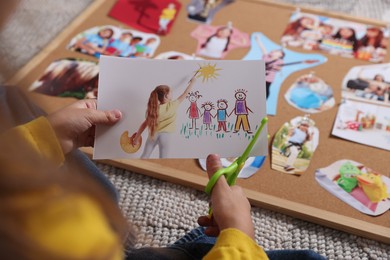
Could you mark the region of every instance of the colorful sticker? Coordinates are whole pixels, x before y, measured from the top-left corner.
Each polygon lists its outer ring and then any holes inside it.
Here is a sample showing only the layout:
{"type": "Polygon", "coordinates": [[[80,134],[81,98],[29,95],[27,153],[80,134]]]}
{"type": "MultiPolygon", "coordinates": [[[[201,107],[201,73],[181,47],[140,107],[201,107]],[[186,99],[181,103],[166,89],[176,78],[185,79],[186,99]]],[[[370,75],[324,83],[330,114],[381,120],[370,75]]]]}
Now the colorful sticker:
{"type": "Polygon", "coordinates": [[[314,121],[307,116],[301,117],[296,117],[289,122],[284,124],[275,135],[272,146],[272,169],[289,174],[295,174],[300,175],[305,172],[309,165],[313,155],[318,145],[319,137],[319,131],[314,125],[314,121]]]}
{"type": "Polygon", "coordinates": [[[300,47],[309,50],[317,50],[344,57],[353,58],[374,62],[382,62],[386,56],[387,50],[387,43],[389,39],[389,32],[386,28],[374,26],[369,26],[364,24],[338,19],[306,13],[297,12],[293,13],[281,39],[282,44],[287,46],[300,47]]]}
{"type": "Polygon", "coordinates": [[[190,4],[187,5],[188,18],[193,21],[198,22],[210,24],[211,23],[213,18],[217,12],[227,5],[232,3],[236,0],[191,0],[190,4]]]}
{"type": "Polygon", "coordinates": [[[239,30],[233,27],[231,23],[229,23],[225,26],[219,26],[199,25],[191,34],[191,36],[198,40],[197,51],[195,52],[199,55],[216,59],[222,59],[230,51],[236,48],[245,48],[250,46],[249,37],[247,33],[240,32],[239,30]]]}
{"type": "Polygon", "coordinates": [[[294,72],[316,66],[324,63],[328,60],[323,55],[313,54],[303,54],[291,51],[276,44],[264,35],[261,33],[253,33],[251,37],[251,49],[248,54],[244,58],[244,60],[257,60],[261,59],[265,61],[266,67],[266,79],[267,113],[270,115],[276,115],[278,96],[279,91],[284,79],[294,72]]]}
{"type": "Polygon", "coordinates": [[[333,92],[332,88],[328,85],[320,78],[314,75],[314,73],[309,73],[311,74],[306,74],[299,77],[285,94],[285,98],[289,104],[302,111],[306,113],[316,113],[328,110],[334,106],[335,100],[333,96],[333,92]]]}
{"type": "Polygon", "coordinates": [[[151,58],[160,43],[160,39],[157,35],[139,32],[134,30],[123,29],[113,26],[108,25],[104,26],[94,27],[79,34],[71,40],[67,47],[68,49],[86,54],[98,58],[102,55],[137,58],[151,58]]]}
{"type": "Polygon", "coordinates": [[[194,55],[189,55],[181,52],[173,51],[169,51],[167,52],[161,53],[155,57],[155,59],[159,59],[176,60],[205,60],[202,58],[198,57],[194,55]]]}
{"type": "MultiPolygon", "coordinates": [[[[242,153],[254,135],[266,113],[265,106],[265,88],[261,84],[264,80],[264,73],[259,73],[259,69],[264,71],[264,63],[260,61],[224,61],[178,60],[174,62],[167,60],[139,60],[102,56],[100,62],[98,108],[103,110],[116,108],[123,112],[124,118],[112,127],[97,126],[94,154],[95,158],[201,158],[210,153],[217,153],[224,157],[235,157],[242,153]],[[120,146],[119,139],[125,131],[129,131],[127,136],[132,136],[136,133],[132,142],[133,147],[139,144],[139,137],[142,136],[144,140],[138,151],[131,154],[125,153],[120,146]],[[130,81],[128,71],[132,72],[130,81]],[[154,75],[149,77],[144,75],[154,75]]],[[[261,134],[250,156],[265,156],[267,152],[267,133],[265,129],[261,134]]]]}
{"type": "Polygon", "coordinates": [[[46,69],[41,77],[30,86],[29,90],[46,95],[62,97],[71,97],[79,99],[90,98],[96,98],[98,89],[98,79],[99,69],[98,65],[94,62],[78,59],[73,59],[70,58],[66,59],[62,59],[52,62],[46,69]]]}
{"type": "Polygon", "coordinates": [[[350,160],[339,160],[328,166],[317,170],[316,173],[316,180],[322,187],[349,205],[363,213],[373,216],[381,215],[390,209],[390,179],[387,177],[376,172],[372,169],[367,167],[360,163],[350,160]]]}
{"type": "MultiPolygon", "coordinates": [[[[260,169],[264,162],[266,157],[264,156],[256,156],[254,157],[249,157],[246,161],[238,176],[238,178],[248,178],[255,174],[260,169]]],[[[223,167],[227,167],[237,158],[221,158],[221,163],[223,167]]],[[[205,171],[207,170],[206,165],[206,159],[198,159],[198,161],[202,169],[205,171]]]]}
{"type": "Polygon", "coordinates": [[[161,35],[165,35],[169,33],[178,15],[181,6],[180,2],[173,0],[118,0],[110,11],[108,15],[117,20],[136,29],[149,33],[153,33],[161,35]]]}

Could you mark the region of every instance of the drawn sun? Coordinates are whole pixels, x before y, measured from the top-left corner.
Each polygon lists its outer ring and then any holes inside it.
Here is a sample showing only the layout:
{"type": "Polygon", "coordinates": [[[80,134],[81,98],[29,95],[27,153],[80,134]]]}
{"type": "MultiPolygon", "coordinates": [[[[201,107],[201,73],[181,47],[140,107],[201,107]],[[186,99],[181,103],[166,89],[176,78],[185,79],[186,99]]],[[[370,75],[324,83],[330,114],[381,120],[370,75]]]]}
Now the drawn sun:
{"type": "Polygon", "coordinates": [[[223,69],[217,68],[216,69],[216,64],[212,65],[209,62],[209,64],[202,66],[201,65],[197,72],[198,74],[199,72],[198,78],[202,77],[203,78],[202,83],[211,79],[216,79],[218,75],[219,77],[218,71],[223,69]]]}

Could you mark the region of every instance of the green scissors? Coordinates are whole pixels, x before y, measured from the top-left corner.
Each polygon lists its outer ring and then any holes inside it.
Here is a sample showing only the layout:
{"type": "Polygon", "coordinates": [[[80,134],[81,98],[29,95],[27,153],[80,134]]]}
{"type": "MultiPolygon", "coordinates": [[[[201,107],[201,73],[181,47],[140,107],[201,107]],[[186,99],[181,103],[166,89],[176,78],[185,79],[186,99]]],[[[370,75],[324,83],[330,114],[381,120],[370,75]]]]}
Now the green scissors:
{"type": "Polygon", "coordinates": [[[230,165],[228,167],[219,169],[211,178],[207,184],[205,190],[205,192],[209,195],[210,195],[215,184],[222,175],[225,175],[225,177],[229,186],[231,186],[235,184],[237,178],[239,173],[245,164],[246,161],[249,157],[249,155],[259,136],[266,123],[268,122],[268,118],[264,117],[261,122],[260,127],[259,127],[250,143],[248,145],[243,154],[240,156],[230,165]]]}

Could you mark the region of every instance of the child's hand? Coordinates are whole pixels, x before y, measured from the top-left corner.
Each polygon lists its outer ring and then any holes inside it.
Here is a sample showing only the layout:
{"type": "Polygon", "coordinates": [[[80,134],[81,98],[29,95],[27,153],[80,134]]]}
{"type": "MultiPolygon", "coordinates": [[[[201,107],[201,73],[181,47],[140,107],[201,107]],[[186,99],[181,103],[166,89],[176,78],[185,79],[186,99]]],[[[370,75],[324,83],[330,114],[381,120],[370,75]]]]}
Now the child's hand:
{"type": "MultiPolygon", "coordinates": [[[[250,237],[254,239],[254,229],[251,214],[251,207],[248,200],[242,190],[239,186],[229,186],[224,177],[220,177],[216,183],[212,191],[211,198],[211,204],[213,212],[211,219],[207,216],[201,216],[198,220],[199,225],[206,227],[205,233],[210,236],[218,236],[220,230],[228,228],[235,228],[240,230],[245,233],[250,237]]],[[[216,171],[222,167],[219,156],[215,155],[209,155],[206,162],[208,174],[210,178],[216,171]]]]}
{"type": "Polygon", "coordinates": [[[66,154],[75,149],[82,146],[93,146],[95,134],[95,125],[113,125],[121,119],[122,115],[119,110],[103,111],[96,109],[96,100],[92,99],[88,99],[76,102],[46,117],[52,126],[56,134],[65,155],[66,154]]]}

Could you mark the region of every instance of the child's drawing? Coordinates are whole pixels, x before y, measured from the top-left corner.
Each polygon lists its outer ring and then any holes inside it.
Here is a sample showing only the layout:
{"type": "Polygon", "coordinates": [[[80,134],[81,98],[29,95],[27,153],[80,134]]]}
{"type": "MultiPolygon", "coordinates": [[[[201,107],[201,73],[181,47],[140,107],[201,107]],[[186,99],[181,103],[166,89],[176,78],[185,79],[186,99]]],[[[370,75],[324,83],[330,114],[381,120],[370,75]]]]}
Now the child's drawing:
{"type": "Polygon", "coordinates": [[[217,111],[216,118],[217,116],[218,127],[217,132],[223,131],[225,132],[229,132],[227,129],[226,123],[228,115],[227,116],[228,101],[225,99],[221,99],[217,100],[217,111]]]}
{"type": "Polygon", "coordinates": [[[215,116],[214,115],[213,116],[211,111],[215,109],[213,103],[209,101],[207,101],[201,105],[201,107],[203,110],[202,116],[203,118],[203,123],[205,126],[205,130],[211,130],[211,127],[212,121],[215,116]]]}
{"type": "Polygon", "coordinates": [[[279,171],[291,174],[297,174],[299,175],[306,171],[309,165],[313,155],[318,145],[319,135],[319,130],[313,125],[316,123],[307,116],[301,117],[296,117],[289,122],[284,124],[275,135],[272,146],[272,168],[279,171]]]}
{"type": "Polygon", "coordinates": [[[320,65],[326,62],[326,57],[316,54],[304,54],[291,51],[276,44],[269,39],[264,34],[257,32],[259,33],[253,33],[251,37],[251,50],[244,58],[244,60],[255,60],[260,59],[264,60],[266,68],[266,75],[265,79],[266,83],[267,109],[267,113],[274,116],[276,113],[277,103],[279,91],[284,79],[288,77],[290,74],[300,70],[320,65]]]}
{"type": "Polygon", "coordinates": [[[191,126],[188,128],[191,129],[198,129],[196,126],[196,120],[200,118],[200,110],[198,107],[197,103],[198,99],[202,97],[203,96],[199,94],[199,91],[194,91],[196,92],[189,92],[187,96],[186,96],[190,103],[190,105],[187,110],[186,113],[188,113],[189,118],[191,121],[191,126]]]}
{"type": "MultiPolygon", "coordinates": [[[[111,128],[100,126],[97,129],[94,158],[201,158],[210,153],[217,153],[224,157],[234,157],[241,153],[253,136],[252,131],[256,131],[265,115],[265,100],[264,87],[260,86],[264,79],[264,75],[258,71],[264,70],[264,63],[260,61],[215,61],[181,60],[174,62],[167,60],[143,60],[123,59],[112,57],[102,56],[100,61],[99,92],[99,109],[114,107],[122,111],[124,119],[111,128]],[[235,104],[233,110],[235,116],[228,117],[228,104],[235,104]],[[128,70],[134,72],[130,81],[128,77],[128,70]],[[119,139],[126,141],[126,137],[128,144],[120,144],[119,139]],[[129,146],[140,146],[138,151],[129,146]],[[143,75],[154,75],[147,78],[143,75]],[[146,141],[141,142],[141,138],[146,141]]],[[[256,144],[255,155],[265,155],[267,151],[267,134],[264,130],[260,138],[261,142],[256,144]]]]}
{"type": "Polygon", "coordinates": [[[234,132],[236,133],[240,130],[241,126],[243,130],[250,134],[252,133],[249,122],[248,117],[249,112],[253,113],[253,111],[247,106],[246,99],[246,95],[247,91],[244,89],[237,89],[235,93],[235,98],[236,100],[234,109],[230,112],[229,116],[233,113],[233,111],[236,116],[236,118],[234,132]]]}
{"type": "Polygon", "coordinates": [[[381,215],[390,209],[390,179],[387,177],[376,172],[372,169],[352,160],[340,160],[324,168],[317,169],[316,174],[316,180],[321,186],[341,200],[363,213],[373,216],[381,215]]]}

